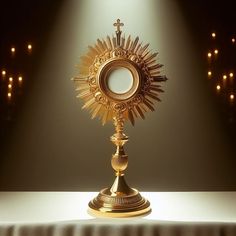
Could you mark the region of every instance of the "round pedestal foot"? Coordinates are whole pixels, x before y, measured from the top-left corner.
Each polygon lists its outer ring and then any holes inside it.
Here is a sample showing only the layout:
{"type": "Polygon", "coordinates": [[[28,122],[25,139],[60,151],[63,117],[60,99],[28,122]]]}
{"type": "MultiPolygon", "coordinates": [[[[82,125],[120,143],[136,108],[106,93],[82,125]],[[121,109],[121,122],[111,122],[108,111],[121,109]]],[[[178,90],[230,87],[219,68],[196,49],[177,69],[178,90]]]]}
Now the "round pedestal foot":
{"type": "Polygon", "coordinates": [[[96,216],[97,217],[115,217],[119,218],[130,217],[145,215],[149,214],[151,211],[150,205],[149,201],[142,197],[139,192],[135,189],[129,189],[131,190],[129,194],[126,194],[118,193],[114,196],[113,197],[112,193],[109,188],[106,188],[101,191],[96,198],[95,198],[89,202],[89,208],[88,212],[92,215],[96,216]]]}

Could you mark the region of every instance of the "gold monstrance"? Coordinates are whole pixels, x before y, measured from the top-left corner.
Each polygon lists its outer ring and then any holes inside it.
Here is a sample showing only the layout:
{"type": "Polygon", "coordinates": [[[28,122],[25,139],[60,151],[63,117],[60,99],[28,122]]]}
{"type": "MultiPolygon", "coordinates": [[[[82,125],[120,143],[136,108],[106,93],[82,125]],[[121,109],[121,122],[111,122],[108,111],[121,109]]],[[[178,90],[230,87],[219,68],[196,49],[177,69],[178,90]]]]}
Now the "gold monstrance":
{"type": "Polygon", "coordinates": [[[129,120],[134,126],[136,117],[145,118],[145,112],[154,111],[154,101],[160,101],[159,97],[159,93],[163,92],[159,83],[167,80],[166,76],[160,75],[160,69],[162,65],[156,62],[157,53],[151,53],[148,48],[149,44],[143,45],[139,41],[139,36],[132,40],[131,35],[127,39],[122,35],[121,26],[125,25],[118,20],[114,25],[116,28],[116,36],[111,37],[107,36],[105,40],[98,39],[94,46],[88,46],[89,50],[87,54],[81,57],[81,62],[79,66],[80,74],[73,79],[76,84],[76,88],[79,98],[83,99],[85,103],[83,107],[91,111],[92,118],[100,117],[104,125],[108,121],[113,120],[115,127],[115,134],[111,136],[111,140],[116,146],[116,152],[112,155],[111,164],[115,172],[116,177],[112,186],[101,190],[97,197],[89,202],[89,212],[94,215],[98,216],[117,217],[128,217],[146,214],[151,211],[150,205],[149,201],[142,197],[137,190],[129,187],[126,182],[124,176],[124,172],[128,164],[128,155],[126,155],[123,146],[128,141],[128,137],[123,133],[125,121],[129,120]]]}

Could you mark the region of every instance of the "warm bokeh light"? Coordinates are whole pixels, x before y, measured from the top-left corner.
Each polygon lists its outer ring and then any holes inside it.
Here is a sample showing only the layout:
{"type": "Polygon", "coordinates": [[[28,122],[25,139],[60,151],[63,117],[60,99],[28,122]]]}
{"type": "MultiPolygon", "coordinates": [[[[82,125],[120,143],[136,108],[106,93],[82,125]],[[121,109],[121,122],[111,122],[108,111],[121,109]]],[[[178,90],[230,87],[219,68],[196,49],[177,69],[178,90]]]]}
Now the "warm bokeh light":
{"type": "Polygon", "coordinates": [[[7,95],[8,98],[11,98],[12,95],[11,92],[8,92],[7,95]]]}
{"type": "Polygon", "coordinates": [[[212,56],[211,52],[208,52],[207,56],[209,57],[207,58],[211,58],[212,56]]]}
{"type": "Polygon", "coordinates": [[[19,82],[22,82],[23,78],[22,76],[19,76],[18,79],[19,82]]]}
{"type": "Polygon", "coordinates": [[[6,75],[6,71],[4,70],[2,70],[2,76],[5,76],[6,75]]]}
{"type": "Polygon", "coordinates": [[[9,82],[13,82],[13,77],[9,77],[9,82]]]}
{"type": "Polygon", "coordinates": [[[28,44],[27,47],[30,52],[32,49],[32,45],[30,44],[28,44]]]}
{"type": "MultiPolygon", "coordinates": [[[[234,72],[234,68],[228,68],[227,64],[225,69],[224,67],[224,73],[220,75],[220,70],[222,70],[225,65],[224,63],[222,64],[212,64],[213,61],[209,60],[215,55],[214,59],[216,59],[218,54],[219,54],[220,49],[215,47],[217,46],[215,45],[210,45],[210,49],[207,54],[208,60],[208,64],[210,61],[211,67],[211,69],[214,68],[214,78],[216,79],[216,83],[214,86],[216,90],[219,93],[223,88],[224,90],[223,92],[222,90],[222,95],[232,102],[235,100],[235,88],[234,79],[235,75],[234,72]],[[212,46],[216,48],[212,49],[211,48],[213,47],[212,46]],[[219,80],[223,79],[222,80],[222,81],[219,80]],[[231,91],[230,92],[230,93],[227,92],[231,91]],[[221,68],[218,67],[223,67],[221,68]],[[228,72],[226,71],[229,70],[228,72]]],[[[208,70],[208,78],[212,78],[212,72],[209,67],[208,70]]],[[[230,39],[233,44],[236,42],[236,38],[232,36],[231,37],[230,39]]],[[[211,32],[212,39],[216,37],[216,33],[215,32],[211,32]]]]}
{"type": "Polygon", "coordinates": [[[15,53],[16,50],[15,47],[12,47],[11,50],[12,53],[15,53]]]}
{"type": "Polygon", "coordinates": [[[8,89],[12,89],[12,84],[8,84],[8,89]]]}
{"type": "MultiPolygon", "coordinates": [[[[230,68],[230,69],[226,67],[224,70],[224,74],[220,75],[220,70],[222,70],[225,65],[226,64],[213,64],[216,60],[214,62],[210,60],[213,56],[215,56],[214,59],[216,59],[218,54],[219,54],[220,49],[215,47],[217,46],[215,45],[210,45],[210,49],[207,54],[208,59],[208,63],[212,64],[211,65],[211,69],[214,68],[214,78],[216,79],[216,83],[214,86],[218,94],[222,89],[226,90],[221,94],[232,102],[235,100],[235,94],[234,96],[235,91],[234,76],[235,78],[234,69],[235,68],[230,68]],[[216,48],[213,49],[212,50],[212,46],[216,48]],[[225,72],[228,70],[229,70],[229,72],[225,72]],[[219,80],[223,79],[222,80],[222,81],[219,80]],[[230,93],[227,92],[230,91],[230,93]],[[218,68],[221,67],[223,68],[218,68]]],[[[236,40],[236,38],[232,36],[231,37],[230,39],[232,44],[234,44],[236,40]]],[[[208,78],[211,78],[212,76],[212,71],[209,69],[207,73],[208,73],[208,78]]],[[[214,38],[216,37],[216,33],[214,32],[209,33],[211,34],[212,38],[214,38]]]]}

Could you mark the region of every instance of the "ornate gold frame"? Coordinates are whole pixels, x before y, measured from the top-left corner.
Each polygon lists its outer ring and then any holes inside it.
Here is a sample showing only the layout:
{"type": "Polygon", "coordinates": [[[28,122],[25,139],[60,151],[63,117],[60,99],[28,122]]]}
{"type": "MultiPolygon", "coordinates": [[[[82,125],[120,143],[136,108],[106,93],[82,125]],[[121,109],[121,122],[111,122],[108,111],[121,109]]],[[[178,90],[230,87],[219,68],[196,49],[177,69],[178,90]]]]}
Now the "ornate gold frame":
{"type": "Polygon", "coordinates": [[[104,63],[104,64],[99,70],[97,75],[97,79],[98,85],[103,94],[108,97],[115,102],[125,101],[129,101],[130,100],[140,91],[141,85],[141,76],[139,70],[139,69],[133,62],[126,59],[120,59],[114,58],[104,63]],[[132,87],[128,92],[120,94],[117,94],[113,92],[108,88],[107,83],[106,83],[109,76],[110,71],[121,67],[128,69],[131,73],[133,78],[133,85],[132,87]]]}
{"type": "Polygon", "coordinates": [[[110,188],[103,189],[89,204],[89,212],[97,216],[114,217],[127,217],[147,214],[150,210],[150,203],[139,194],[138,190],[129,187],[124,178],[124,172],[128,164],[128,157],[125,153],[123,145],[128,141],[128,137],[123,133],[125,120],[129,120],[134,125],[135,121],[138,117],[145,118],[145,112],[150,111],[154,111],[154,101],[160,101],[159,97],[159,93],[163,92],[159,83],[167,80],[166,76],[160,75],[162,65],[156,62],[157,53],[151,53],[148,49],[149,44],[143,45],[139,41],[137,36],[133,41],[130,36],[126,39],[122,36],[121,26],[125,25],[118,20],[114,25],[116,28],[116,36],[111,38],[108,35],[105,40],[98,39],[95,46],[89,46],[89,50],[87,54],[81,58],[81,62],[79,66],[80,75],[74,78],[78,93],[78,97],[83,99],[85,103],[83,107],[91,111],[93,118],[100,117],[104,125],[108,120],[113,120],[116,132],[110,139],[116,146],[116,152],[112,156],[111,164],[115,172],[116,178],[113,184],[110,188]],[[133,78],[132,88],[128,91],[121,94],[115,93],[109,89],[107,82],[111,71],[119,67],[128,69],[131,73],[133,78]]]}

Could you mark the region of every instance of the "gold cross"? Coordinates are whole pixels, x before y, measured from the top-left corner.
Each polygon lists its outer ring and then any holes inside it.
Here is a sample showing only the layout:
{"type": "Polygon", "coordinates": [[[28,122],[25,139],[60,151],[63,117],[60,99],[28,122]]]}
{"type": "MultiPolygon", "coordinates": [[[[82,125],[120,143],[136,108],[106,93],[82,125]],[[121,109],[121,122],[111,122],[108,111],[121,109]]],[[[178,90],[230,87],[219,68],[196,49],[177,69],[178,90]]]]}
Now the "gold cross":
{"type": "Polygon", "coordinates": [[[120,32],[120,27],[125,25],[122,23],[120,23],[120,19],[117,19],[117,22],[112,25],[116,27],[117,27],[117,31],[120,32]]]}

